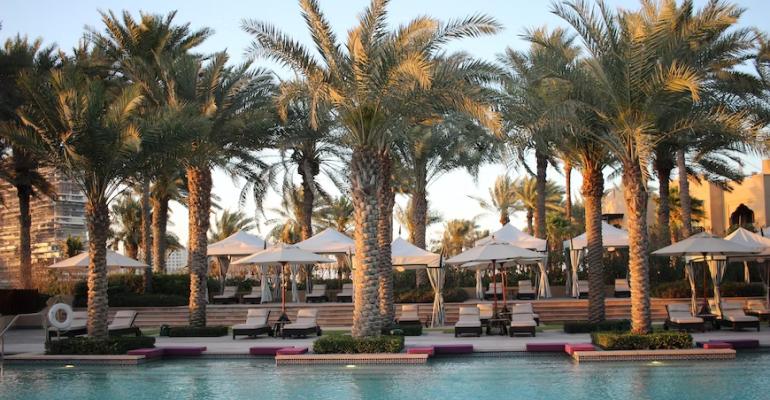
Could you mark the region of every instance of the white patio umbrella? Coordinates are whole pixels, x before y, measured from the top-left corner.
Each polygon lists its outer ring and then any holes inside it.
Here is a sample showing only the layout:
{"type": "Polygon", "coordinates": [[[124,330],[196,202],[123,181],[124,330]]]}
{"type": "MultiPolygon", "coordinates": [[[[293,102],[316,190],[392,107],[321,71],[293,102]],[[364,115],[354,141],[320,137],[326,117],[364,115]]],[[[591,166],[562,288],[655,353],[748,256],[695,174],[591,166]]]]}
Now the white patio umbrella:
{"type": "Polygon", "coordinates": [[[282,313],[281,319],[285,317],[285,298],[287,282],[286,277],[290,272],[286,270],[288,264],[304,264],[327,263],[333,262],[333,260],[305,250],[301,249],[295,245],[279,245],[271,247],[235,261],[233,264],[250,264],[272,266],[280,266],[284,277],[282,287],[282,299],[281,303],[282,313]]]}
{"type": "Polygon", "coordinates": [[[398,270],[407,270],[426,269],[430,284],[434,292],[434,298],[431,323],[432,327],[444,325],[445,315],[443,295],[443,289],[445,281],[446,273],[441,262],[441,257],[439,254],[431,253],[412,244],[402,238],[398,237],[391,244],[391,257],[393,267],[398,270]]]}
{"type": "Polygon", "coordinates": [[[475,246],[477,246],[489,243],[494,239],[496,242],[507,243],[520,248],[542,252],[546,251],[547,241],[543,239],[537,238],[522,231],[509,223],[490,235],[475,242],[475,246]]]}
{"type": "MultiPolygon", "coordinates": [[[[728,261],[742,261],[744,265],[744,275],[746,284],[750,282],[748,262],[752,261],[756,261],[761,263],[765,263],[766,280],[765,284],[770,288],[770,267],[766,264],[770,257],[770,238],[761,235],[740,227],[724,238],[726,240],[743,245],[747,247],[753,247],[759,251],[755,254],[740,256],[730,256],[728,261]]],[[[767,296],[766,300],[770,305],[770,290],[767,290],[767,296]]]]}
{"type": "MultiPolygon", "coordinates": [[[[149,267],[148,265],[132,258],[125,256],[107,248],[107,257],[106,263],[108,268],[130,268],[141,269],[149,267]]],[[[59,269],[73,269],[88,268],[89,262],[90,260],[88,252],[84,252],[70,258],[60,261],[46,267],[48,268],[59,269]]]]}
{"type": "MultiPolygon", "coordinates": [[[[296,246],[304,250],[323,255],[334,255],[339,265],[344,260],[351,264],[350,255],[354,254],[355,246],[355,241],[348,236],[332,228],[328,228],[307,239],[296,244],[296,246]]],[[[311,278],[313,265],[305,265],[305,271],[307,278],[306,290],[309,294],[312,290],[312,282],[311,278]]]]}
{"type": "MultiPolygon", "coordinates": [[[[653,255],[662,256],[669,256],[698,257],[708,265],[714,288],[714,300],[717,308],[721,315],[721,298],[719,289],[727,262],[727,257],[746,255],[758,252],[758,249],[749,247],[723,239],[710,233],[702,232],[681,241],[652,252],[653,255]]],[[[696,300],[694,276],[694,271],[691,264],[692,259],[686,263],[686,270],[692,291],[691,306],[694,312],[696,300]]],[[[707,306],[706,291],[704,284],[704,310],[707,306]]]]}
{"type": "MultiPolygon", "coordinates": [[[[265,249],[266,243],[264,239],[240,230],[224,239],[207,246],[207,256],[216,258],[221,270],[221,278],[223,284],[227,274],[231,263],[234,258],[246,256],[265,249]]],[[[261,279],[261,302],[264,303],[272,301],[268,283],[268,266],[263,266],[260,271],[261,279]]],[[[222,285],[223,290],[225,285],[222,285]]]]}
{"type": "MultiPolygon", "coordinates": [[[[531,260],[543,257],[543,255],[536,252],[493,240],[483,245],[477,246],[446,260],[446,264],[457,264],[461,265],[474,262],[491,263],[493,271],[493,278],[496,273],[496,267],[498,262],[503,262],[523,260],[531,260]]],[[[493,309],[496,314],[497,308],[497,301],[496,290],[497,280],[493,279],[493,285],[495,292],[493,309]]]]}

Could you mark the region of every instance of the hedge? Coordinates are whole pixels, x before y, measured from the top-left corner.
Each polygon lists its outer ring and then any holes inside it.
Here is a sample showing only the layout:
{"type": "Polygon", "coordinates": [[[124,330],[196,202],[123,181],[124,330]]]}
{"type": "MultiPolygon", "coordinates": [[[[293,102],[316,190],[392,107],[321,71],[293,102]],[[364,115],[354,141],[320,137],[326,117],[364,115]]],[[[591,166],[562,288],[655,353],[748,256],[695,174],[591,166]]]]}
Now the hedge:
{"type": "Polygon", "coordinates": [[[386,336],[357,338],[347,335],[326,335],[316,340],[313,345],[313,352],[319,354],[347,354],[370,353],[398,353],[402,351],[404,347],[404,337],[399,335],[392,335],[386,336]]]}
{"type": "Polygon", "coordinates": [[[155,338],[147,336],[131,337],[125,337],[111,337],[104,339],[98,339],[87,337],[81,337],[67,338],[49,341],[46,345],[46,354],[57,355],[108,355],[125,354],[130,350],[142,348],[153,348],[155,343],[155,338]]]}
{"type": "MultiPolygon", "coordinates": [[[[186,305],[189,298],[189,291],[190,281],[189,274],[161,274],[153,275],[152,293],[143,294],[144,283],[142,275],[126,274],[108,275],[108,305],[112,307],[128,306],[133,307],[156,306],[173,306],[186,305]],[[144,297],[149,295],[158,295],[147,300],[139,300],[138,297],[144,297]]],[[[85,281],[80,281],[75,286],[75,297],[73,305],[77,307],[85,307],[87,303],[87,286],[85,281]]],[[[213,294],[219,293],[219,281],[214,278],[208,278],[208,293],[213,294]]]]}
{"type": "Polygon", "coordinates": [[[689,349],[693,347],[693,338],[689,333],[681,332],[656,332],[644,335],[628,333],[629,332],[595,332],[591,334],[592,343],[600,347],[605,350],[647,350],[670,349],[689,349]]]}
{"type": "Polygon", "coordinates": [[[626,331],[630,330],[631,326],[630,320],[624,320],[608,320],[597,323],[591,323],[587,321],[569,321],[564,323],[564,333],[588,333],[600,331],[626,331]]]}
{"type": "MultiPolygon", "coordinates": [[[[763,283],[725,282],[720,287],[722,297],[760,297],[765,295],[765,289],[763,283]]],[[[668,282],[657,285],[651,289],[651,293],[652,297],[663,298],[687,298],[691,297],[691,290],[688,282],[684,280],[678,280],[680,281],[668,282]]],[[[713,296],[713,286],[709,284],[706,289],[707,296],[713,296]]],[[[698,281],[699,285],[696,289],[696,296],[702,296],[703,289],[698,281]]]]}
{"type": "Polygon", "coordinates": [[[228,335],[228,326],[217,326],[195,327],[183,326],[185,327],[169,327],[163,331],[168,337],[219,337],[228,335]]]}
{"type": "MultiPolygon", "coordinates": [[[[434,299],[434,291],[430,288],[421,287],[419,288],[395,293],[395,303],[432,303],[434,299]]],[[[445,302],[462,302],[468,299],[468,294],[463,289],[457,288],[445,288],[443,295],[445,302]]]]}

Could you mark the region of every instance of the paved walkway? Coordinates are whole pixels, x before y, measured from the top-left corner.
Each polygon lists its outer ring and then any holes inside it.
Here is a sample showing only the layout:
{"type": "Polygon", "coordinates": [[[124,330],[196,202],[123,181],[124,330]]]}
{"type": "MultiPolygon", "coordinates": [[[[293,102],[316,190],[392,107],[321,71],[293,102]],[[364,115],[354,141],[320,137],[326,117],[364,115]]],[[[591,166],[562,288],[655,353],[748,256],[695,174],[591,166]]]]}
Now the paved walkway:
{"type": "MultiPolygon", "coordinates": [[[[441,344],[472,344],[477,351],[491,352],[498,351],[523,351],[527,343],[536,342],[587,342],[591,340],[588,334],[566,334],[560,330],[547,330],[538,333],[536,338],[527,337],[489,336],[455,338],[453,334],[436,331],[427,331],[420,337],[406,337],[406,346],[421,346],[441,344]]],[[[284,339],[261,336],[257,338],[238,337],[235,341],[229,336],[212,338],[178,338],[158,337],[155,345],[162,346],[185,345],[195,345],[206,346],[209,354],[247,354],[249,348],[255,346],[311,346],[316,337],[311,337],[304,339],[284,339]]],[[[9,331],[6,336],[5,349],[6,354],[25,353],[42,353],[44,349],[44,335],[40,329],[21,329],[9,331]]],[[[763,332],[723,330],[693,334],[694,340],[699,341],[717,339],[758,339],[761,345],[770,347],[770,329],[763,325],[763,332]]],[[[330,330],[344,330],[347,328],[326,328],[330,330]]]]}

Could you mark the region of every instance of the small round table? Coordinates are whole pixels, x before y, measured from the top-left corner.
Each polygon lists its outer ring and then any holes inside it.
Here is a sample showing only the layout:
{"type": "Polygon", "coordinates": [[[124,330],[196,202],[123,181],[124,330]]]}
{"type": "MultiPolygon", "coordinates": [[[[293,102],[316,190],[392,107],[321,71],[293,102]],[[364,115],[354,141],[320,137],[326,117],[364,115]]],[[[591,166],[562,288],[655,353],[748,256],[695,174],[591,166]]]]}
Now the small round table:
{"type": "MultiPolygon", "coordinates": [[[[508,335],[508,326],[510,322],[508,318],[490,318],[489,320],[488,327],[491,329],[497,329],[499,335],[508,335]]],[[[488,333],[489,335],[489,330],[488,333]]]]}

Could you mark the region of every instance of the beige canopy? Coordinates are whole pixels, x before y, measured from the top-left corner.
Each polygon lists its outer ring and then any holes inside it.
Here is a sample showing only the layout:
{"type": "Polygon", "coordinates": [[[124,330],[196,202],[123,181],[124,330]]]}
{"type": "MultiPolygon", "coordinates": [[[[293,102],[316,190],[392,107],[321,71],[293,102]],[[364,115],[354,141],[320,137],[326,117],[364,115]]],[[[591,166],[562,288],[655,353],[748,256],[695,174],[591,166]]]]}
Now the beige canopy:
{"type": "Polygon", "coordinates": [[[305,250],[301,249],[295,245],[288,245],[280,244],[255,253],[233,262],[233,264],[279,265],[288,264],[304,264],[327,263],[334,262],[333,260],[305,250]]]}
{"type": "MultiPolygon", "coordinates": [[[[146,268],[149,266],[141,262],[108,249],[107,252],[107,268],[146,268]]],[[[48,268],[66,269],[69,268],[87,268],[90,260],[88,252],[84,252],[75,256],[58,262],[48,266],[48,268]]]]}
{"type": "Polygon", "coordinates": [[[260,237],[241,231],[239,231],[222,240],[211,244],[207,246],[207,252],[208,256],[246,256],[265,249],[266,245],[265,241],[260,237]]]}
{"type": "Polygon", "coordinates": [[[533,250],[542,252],[546,250],[547,240],[537,238],[522,231],[508,223],[500,229],[489,236],[478,240],[475,244],[477,246],[489,243],[493,241],[507,243],[520,248],[533,250]]]}
{"type": "Polygon", "coordinates": [[[440,255],[422,249],[410,243],[402,238],[398,237],[391,244],[391,254],[393,267],[400,269],[408,269],[435,268],[440,267],[440,255]]]}
{"type": "Polygon", "coordinates": [[[307,239],[296,244],[298,248],[318,254],[334,254],[339,255],[350,254],[354,254],[355,246],[354,240],[346,235],[332,228],[328,228],[323,231],[307,239]]]}

